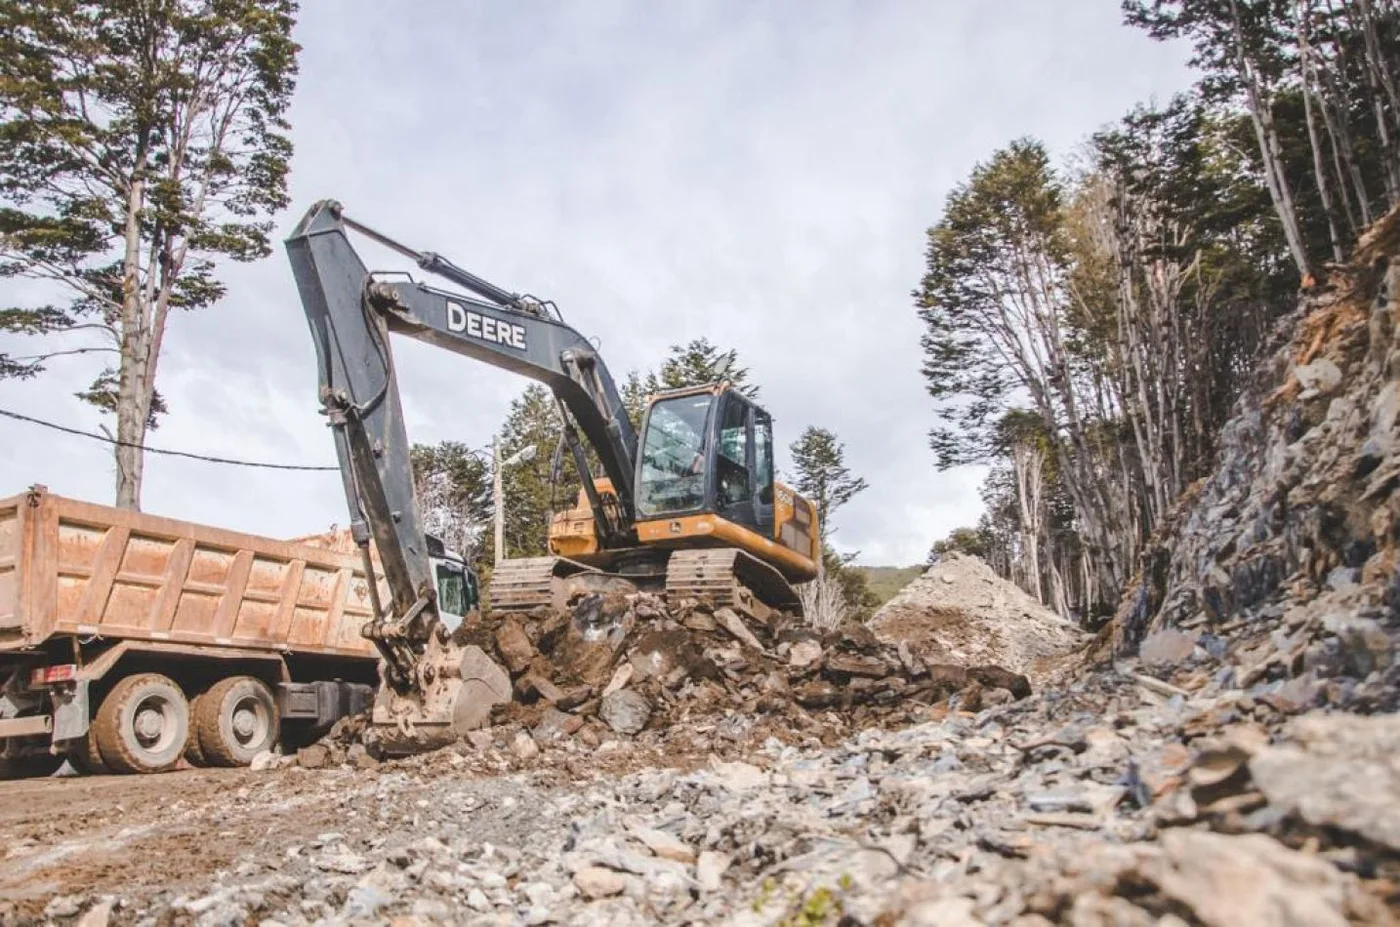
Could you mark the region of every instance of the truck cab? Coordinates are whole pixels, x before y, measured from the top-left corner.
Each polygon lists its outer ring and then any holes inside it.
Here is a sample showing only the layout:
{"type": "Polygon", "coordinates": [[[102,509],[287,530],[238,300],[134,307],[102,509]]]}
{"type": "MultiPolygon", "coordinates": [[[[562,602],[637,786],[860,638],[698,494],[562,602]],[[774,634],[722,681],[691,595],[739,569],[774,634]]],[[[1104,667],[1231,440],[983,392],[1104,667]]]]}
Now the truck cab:
{"type": "Polygon", "coordinates": [[[459,552],[445,546],[438,537],[428,534],[427,539],[430,562],[432,566],[440,620],[450,632],[455,632],[461,625],[466,616],[480,608],[480,591],[477,576],[465,559],[459,552]]]}

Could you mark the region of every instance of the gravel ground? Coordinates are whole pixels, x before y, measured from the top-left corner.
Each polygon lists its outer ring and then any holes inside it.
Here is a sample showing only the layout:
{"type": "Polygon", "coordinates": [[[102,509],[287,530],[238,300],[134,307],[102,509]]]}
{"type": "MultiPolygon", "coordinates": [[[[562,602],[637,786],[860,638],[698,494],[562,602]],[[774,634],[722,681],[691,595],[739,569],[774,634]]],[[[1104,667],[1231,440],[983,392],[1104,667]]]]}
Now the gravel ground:
{"type": "Polygon", "coordinates": [[[852,732],[834,743],[773,734],[763,718],[740,715],[589,745],[575,737],[539,743],[519,725],[502,725],[446,751],[389,763],[239,771],[193,771],[163,776],[53,779],[0,785],[0,828],[8,839],[0,871],[0,919],[6,923],[160,924],[455,923],[831,923],[1151,925],[1393,924],[1400,833],[1400,719],[1312,713],[1289,719],[1243,692],[1210,685],[1189,696],[1154,678],[1118,671],[973,714],[934,705],[910,726],[852,732]]]}

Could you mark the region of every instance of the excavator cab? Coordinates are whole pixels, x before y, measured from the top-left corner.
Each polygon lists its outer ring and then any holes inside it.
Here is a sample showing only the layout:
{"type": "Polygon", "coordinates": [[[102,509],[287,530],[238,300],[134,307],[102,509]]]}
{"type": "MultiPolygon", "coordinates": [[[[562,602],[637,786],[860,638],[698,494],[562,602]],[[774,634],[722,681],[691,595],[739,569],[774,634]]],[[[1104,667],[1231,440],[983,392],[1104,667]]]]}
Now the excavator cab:
{"type": "Polygon", "coordinates": [[[771,419],[767,413],[727,383],[661,393],[652,399],[644,422],[637,478],[637,515],[645,520],[711,513],[766,535],[772,533],[774,514],[774,480],[771,419]]]}
{"type": "MultiPolygon", "coordinates": [[[[743,581],[761,586],[766,599],[791,607],[791,592],[782,584],[807,582],[816,575],[820,541],[815,510],[812,504],[776,480],[771,415],[726,381],[667,391],[652,395],[643,419],[635,473],[635,531],[641,547],[669,551],[685,560],[705,561],[696,570],[710,569],[706,552],[725,548],[746,555],[732,559],[733,568],[743,581]]],[[[618,553],[600,544],[587,491],[580,489],[575,506],[553,516],[549,536],[550,554],[604,570],[613,569],[618,553]]],[[[605,505],[617,499],[613,484],[608,478],[596,478],[593,489],[605,505]]],[[[503,584],[499,575],[493,579],[493,602],[503,584]]],[[[520,585],[540,586],[533,577],[520,585]]]]}
{"type": "Polygon", "coordinates": [[[763,561],[795,583],[810,580],[815,575],[819,541],[814,510],[809,502],[775,480],[771,415],[724,380],[713,384],[664,392],[652,396],[643,422],[636,476],[636,524],[639,540],[646,545],[667,547],[732,546],[763,561]]]}

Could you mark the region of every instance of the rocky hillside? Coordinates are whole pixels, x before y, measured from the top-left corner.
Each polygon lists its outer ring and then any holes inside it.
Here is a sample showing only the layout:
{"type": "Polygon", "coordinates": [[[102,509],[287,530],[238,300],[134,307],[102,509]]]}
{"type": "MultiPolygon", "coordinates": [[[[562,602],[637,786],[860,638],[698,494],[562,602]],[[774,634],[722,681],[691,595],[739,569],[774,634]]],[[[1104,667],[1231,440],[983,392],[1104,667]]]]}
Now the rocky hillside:
{"type": "Polygon", "coordinates": [[[1397,542],[1400,538],[1400,286],[1400,211],[1393,211],[1362,238],[1349,265],[1333,268],[1328,282],[1307,292],[1296,316],[1280,325],[1282,347],[1264,364],[1222,436],[1220,463],[1212,476],[1194,487],[1143,559],[1141,572],[1125,597],[1100,653],[1120,657],[1141,653],[1144,662],[1197,677],[1223,663],[1231,677],[1216,682],[1272,696],[1291,711],[1321,705],[1371,711],[1396,709],[1399,679],[1393,658],[1400,629],[1400,574],[1397,570],[1397,542]]]}

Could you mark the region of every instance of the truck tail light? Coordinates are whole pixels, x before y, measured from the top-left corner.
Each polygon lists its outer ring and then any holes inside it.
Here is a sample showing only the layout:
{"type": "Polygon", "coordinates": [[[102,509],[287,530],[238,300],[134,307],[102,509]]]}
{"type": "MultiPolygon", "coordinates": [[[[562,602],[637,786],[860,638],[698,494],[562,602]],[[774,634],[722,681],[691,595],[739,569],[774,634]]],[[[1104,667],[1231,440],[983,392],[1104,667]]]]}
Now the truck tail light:
{"type": "Polygon", "coordinates": [[[51,685],[56,683],[73,681],[77,678],[79,667],[75,664],[63,664],[37,668],[32,671],[30,681],[31,687],[41,687],[51,685]]]}

